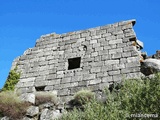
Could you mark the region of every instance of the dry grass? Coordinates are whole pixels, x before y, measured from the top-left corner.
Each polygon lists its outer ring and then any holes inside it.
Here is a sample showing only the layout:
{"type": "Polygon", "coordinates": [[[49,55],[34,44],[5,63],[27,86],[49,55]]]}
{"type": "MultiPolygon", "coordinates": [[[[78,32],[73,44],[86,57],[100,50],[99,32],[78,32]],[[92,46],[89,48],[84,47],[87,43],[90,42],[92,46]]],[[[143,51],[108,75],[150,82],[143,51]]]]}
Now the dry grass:
{"type": "Polygon", "coordinates": [[[0,95],[0,112],[2,116],[7,116],[12,120],[20,119],[21,118],[25,115],[26,111],[30,104],[25,102],[20,101],[17,95],[12,92],[6,91],[8,92],[1,92],[0,95]]]}
{"type": "Polygon", "coordinates": [[[78,92],[74,95],[74,100],[77,104],[82,105],[94,99],[95,98],[95,94],[90,90],[82,90],[78,92]]]}
{"type": "Polygon", "coordinates": [[[58,101],[56,95],[54,93],[50,92],[38,92],[35,94],[36,98],[35,103],[36,105],[40,105],[46,103],[52,103],[56,105],[58,101]]]}

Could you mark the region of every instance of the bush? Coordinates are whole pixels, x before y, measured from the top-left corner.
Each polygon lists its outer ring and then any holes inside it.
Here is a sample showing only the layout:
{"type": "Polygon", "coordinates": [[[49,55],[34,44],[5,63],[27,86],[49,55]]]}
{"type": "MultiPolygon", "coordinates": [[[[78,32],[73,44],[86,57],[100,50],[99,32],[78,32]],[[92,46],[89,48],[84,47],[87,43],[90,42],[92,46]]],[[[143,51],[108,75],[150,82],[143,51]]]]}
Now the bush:
{"type": "Polygon", "coordinates": [[[74,109],[73,111],[69,112],[68,113],[63,115],[61,119],[62,120],[125,120],[125,112],[121,111],[117,108],[118,106],[117,102],[111,101],[107,104],[103,104],[98,102],[99,101],[94,100],[90,102],[89,102],[85,105],[84,106],[84,111],[82,111],[79,109],[74,109]]]}
{"type": "Polygon", "coordinates": [[[16,83],[17,84],[20,77],[20,73],[17,72],[17,66],[12,70],[10,71],[7,79],[3,88],[2,87],[2,91],[13,91],[15,87],[16,83]]]}
{"type": "Polygon", "coordinates": [[[146,78],[142,80],[130,80],[126,81],[119,94],[122,109],[127,111],[129,115],[134,114],[138,114],[136,113],[143,114],[159,114],[160,116],[160,74],[156,74],[154,78],[148,79],[150,78],[146,78]]]}
{"type": "Polygon", "coordinates": [[[36,105],[40,105],[46,103],[52,103],[56,105],[58,101],[56,95],[51,92],[37,92],[35,95],[36,99],[35,97],[35,103],[36,105]]]}
{"type": "Polygon", "coordinates": [[[95,98],[95,94],[89,90],[82,90],[78,92],[74,95],[74,100],[76,104],[81,105],[85,104],[90,101],[91,101],[95,98]]]}
{"type": "MultiPolygon", "coordinates": [[[[94,100],[92,102],[88,102],[85,106],[84,111],[80,111],[79,109],[75,109],[67,114],[64,114],[61,119],[64,120],[113,120],[138,119],[140,118],[133,118],[132,114],[154,114],[156,118],[157,117],[159,117],[155,115],[160,115],[160,74],[156,74],[154,78],[149,79],[147,78],[139,80],[135,79],[131,80],[127,80],[123,81],[118,90],[113,87],[113,89],[111,93],[108,89],[108,87],[105,91],[107,98],[106,103],[99,103],[98,101],[94,100]]],[[[146,120],[145,116],[144,117],[139,119],[144,120],[146,120]]],[[[152,117],[148,119],[156,119],[152,117]]]]}
{"type": "Polygon", "coordinates": [[[15,120],[20,119],[26,114],[26,111],[30,104],[25,102],[20,101],[20,100],[17,95],[16,95],[12,92],[8,91],[6,92],[1,92],[0,95],[0,112],[1,116],[6,116],[10,118],[11,120],[15,120]]]}

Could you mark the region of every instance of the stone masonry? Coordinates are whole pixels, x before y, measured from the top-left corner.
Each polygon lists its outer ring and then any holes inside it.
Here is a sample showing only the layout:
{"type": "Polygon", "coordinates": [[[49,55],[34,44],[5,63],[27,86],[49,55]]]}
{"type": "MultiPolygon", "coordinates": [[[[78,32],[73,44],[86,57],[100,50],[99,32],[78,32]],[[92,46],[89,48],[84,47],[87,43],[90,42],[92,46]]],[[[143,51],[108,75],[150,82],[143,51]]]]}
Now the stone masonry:
{"type": "Polygon", "coordinates": [[[63,98],[72,96],[78,91],[84,88],[88,88],[94,91],[101,91],[104,87],[108,86],[114,82],[118,82],[125,78],[133,78],[141,76],[140,67],[140,48],[144,47],[140,45],[139,46],[137,38],[133,29],[134,23],[135,25],[135,20],[129,20],[103,26],[84,30],[77,31],[59,35],[54,33],[41,36],[36,42],[36,46],[25,51],[23,55],[15,59],[12,65],[12,70],[18,64],[18,69],[21,73],[20,80],[16,86],[16,90],[22,93],[30,93],[38,91],[55,91],[59,97],[63,98]]]}

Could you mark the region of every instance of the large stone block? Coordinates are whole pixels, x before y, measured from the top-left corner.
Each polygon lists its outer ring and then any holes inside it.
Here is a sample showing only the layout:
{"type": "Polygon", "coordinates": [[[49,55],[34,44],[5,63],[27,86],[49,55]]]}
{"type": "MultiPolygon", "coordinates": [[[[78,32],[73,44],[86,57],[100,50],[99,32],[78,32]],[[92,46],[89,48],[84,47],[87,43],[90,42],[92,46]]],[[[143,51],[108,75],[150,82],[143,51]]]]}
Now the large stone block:
{"type": "Polygon", "coordinates": [[[61,83],[61,79],[56,79],[58,78],[51,80],[49,80],[47,85],[57,85],[61,83]]]}
{"type": "Polygon", "coordinates": [[[110,76],[120,74],[120,70],[116,70],[112,71],[109,71],[108,73],[110,76]]]}
{"type": "Polygon", "coordinates": [[[61,83],[64,84],[62,83],[67,83],[71,82],[72,77],[64,77],[63,79],[62,77],[61,83]]]}
{"type": "Polygon", "coordinates": [[[58,91],[58,95],[62,96],[66,96],[70,94],[70,90],[66,88],[67,89],[63,89],[58,91]]]}
{"type": "Polygon", "coordinates": [[[111,40],[110,39],[109,44],[115,44],[122,43],[122,39],[117,39],[115,40],[111,40]]]}
{"type": "Polygon", "coordinates": [[[129,73],[140,72],[140,67],[134,67],[132,68],[127,68],[121,69],[121,73],[124,74],[125,73],[129,73]]]}
{"type": "Polygon", "coordinates": [[[95,80],[90,80],[89,85],[93,85],[96,84],[101,83],[101,79],[93,79],[95,80]]]}
{"type": "Polygon", "coordinates": [[[94,79],[96,78],[96,74],[86,74],[84,75],[83,76],[83,80],[87,80],[94,79]]]}
{"type": "Polygon", "coordinates": [[[39,107],[34,106],[30,106],[27,110],[27,111],[26,115],[30,117],[34,117],[34,116],[38,115],[39,111],[39,107]]]}
{"type": "Polygon", "coordinates": [[[123,49],[122,48],[118,48],[116,49],[111,49],[109,50],[109,54],[111,54],[122,53],[123,51],[123,49]]]}
{"type": "Polygon", "coordinates": [[[92,68],[91,68],[90,72],[92,73],[96,73],[101,71],[101,67],[94,67],[92,68]]]}
{"type": "Polygon", "coordinates": [[[108,65],[119,64],[119,60],[107,60],[106,62],[105,60],[105,65],[108,65]]]}
{"type": "Polygon", "coordinates": [[[102,77],[102,82],[105,83],[112,82],[113,80],[113,76],[108,76],[106,77],[102,77]]]}
{"type": "Polygon", "coordinates": [[[114,59],[121,58],[122,54],[121,56],[121,53],[117,53],[115,54],[111,54],[113,60],[114,59]]]}
{"type": "Polygon", "coordinates": [[[35,104],[35,94],[31,93],[25,93],[23,94],[22,94],[18,97],[23,101],[29,102],[35,104]]]}

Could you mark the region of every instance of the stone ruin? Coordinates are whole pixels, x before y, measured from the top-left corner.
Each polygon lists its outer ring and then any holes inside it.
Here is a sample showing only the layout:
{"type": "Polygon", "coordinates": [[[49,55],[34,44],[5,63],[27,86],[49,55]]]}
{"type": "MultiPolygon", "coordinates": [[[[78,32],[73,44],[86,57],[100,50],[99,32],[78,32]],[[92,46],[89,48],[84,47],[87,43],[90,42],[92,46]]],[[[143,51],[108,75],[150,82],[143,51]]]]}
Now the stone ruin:
{"type": "MultiPolygon", "coordinates": [[[[19,97],[22,101],[26,101],[32,104],[27,110],[26,113],[23,117],[23,120],[48,120],[60,118],[64,114],[71,110],[75,107],[81,109],[84,107],[82,106],[77,106],[72,104],[73,96],[75,93],[83,89],[89,89],[96,93],[96,97],[100,100],[106,99],[103,93],[103,89],[107,87],[111,88],[115,82],[121,82],[122,79],[139,78],[143,76],[152,77],[153,73],[160,72],[160,51],[157,51],[155,55],[149,56],[144,52],[140,52],[143,47],[143,43],[137,39],[136,35],[133,29],[136,21],[134,20],[127,20],[129,21],[124,21],[113,24],[98,27],[59,35],[60,34],[53,33],[41,36],[36,42],[35,47],[26,50],[22,56],[20,56],[14,60],[11,69],[18,68],[18,72],[21,72],[21,76],[16,86],[15,92],[18,93],[19,97]],[[36,93],[48,94],[56,96],[56,103],[49,102],[37,105],[36,102],[36,93]]],[[[8,120],[11,118],[5,116],[0,120],[8,120]]]]}
{"type": "Polygon", "coordinates": [[[143,47],[143,43],[137,39],[136,35],[133,28],[136,22],[135,20],[130,20],[126,21],[118,22],[117,23],[79,31],[60,34],[53,33],[41,36],[36,42],[36,46],[25,51],[23,55],[15,59],[12,65],[12,70],[17,64],[18,69],[21,73],[21,76],[17,85],[16,86],[16,90],[22,93],[33,93],[37,91],[53,91],[64,101],[70,98],[78,91],[84,88],[88,88],[96,92],[101,96],[101,92],[104,88],[104,87],[108,86],[114,82],[118,82],[125,78],[136,78],[142,75],[141,70],[140,72],[141,51],[140,51],[143,47]]]}
{"type": "Polygon", "coordinates": [[[135,20],[129,20],[116,23],[89,29],[66,33],[67,34],[59,34],[53,33],[41,36],[36,42],[36,46],[25,51],[23,55],[15,59],[12,65],[12,70],[17,65],[19,69],[17,70],[21,72],[21,76],[17,85],[16,86],[16,91],[20,91],[21,94],[26,93],[33,93],[37,91],[53,91],[60,97],[62,101],[66,101],[73,97],[76,92],[82,89],[88,88],[95,92],[101,97],[102,95],[102,90],[107,86],[115,82],[119,82],[123,79],[134,78],[139,78],[142,74],[140,70],[141,62],[142,58],[140,50],[143,48],[143,43],[137,39],[136,35],[133,28],[136,22],[135,20]]]}

